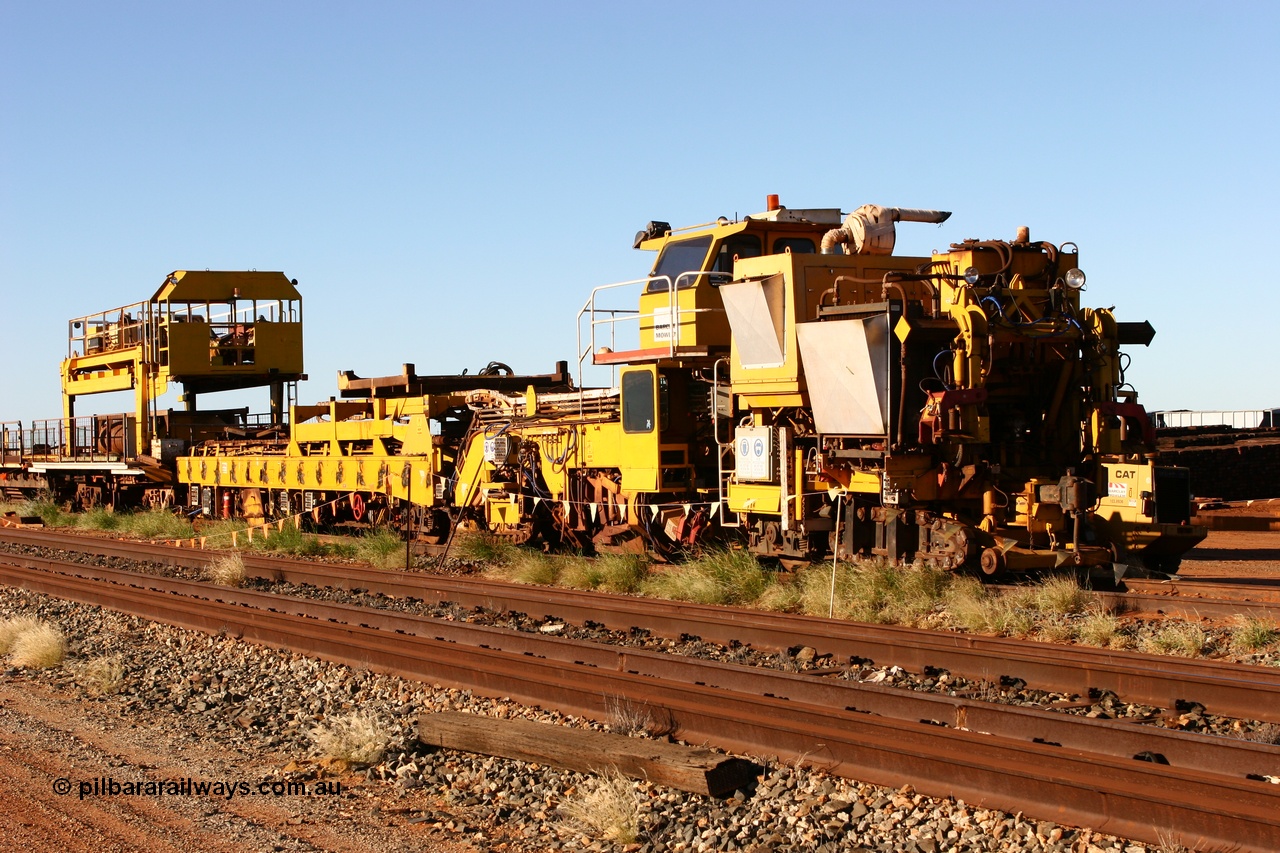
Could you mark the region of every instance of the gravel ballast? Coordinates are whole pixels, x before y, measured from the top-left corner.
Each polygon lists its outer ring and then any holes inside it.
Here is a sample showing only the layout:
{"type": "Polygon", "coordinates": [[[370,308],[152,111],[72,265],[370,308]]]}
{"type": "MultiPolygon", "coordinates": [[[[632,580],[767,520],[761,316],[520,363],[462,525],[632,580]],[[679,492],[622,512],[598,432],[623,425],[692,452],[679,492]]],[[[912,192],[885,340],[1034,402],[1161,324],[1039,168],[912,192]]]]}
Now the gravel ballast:
{"type": "MultiPolygon", "coordinates": [[[[764,769],[756,785],[721,801],[633,781],[626,786],[635,803],[635,839],[604,840],[605,831],[569,820],[570,806],[597,791],[601,781],[583,774],[445,750],[432,752],[418,745],[412,728],[419,712],[455,710],[597,728],[608,726],[459,691],[418,684],[250,645],[226,636],[213,637],[6,587],[0,589],[0,618],[31,614],[60,627],[68,637],[70,656],[62,668],[38,671],[7,667],[0,678],[9,685],[28,683],[80,697],[89,718],[97,711],[121,713],[136,726],[166,730],[179,741],[218,747],[255,779],[314,779],[331,776],[348,780],[351,786],[338,813],[317,812],[306,820],[363,820],[463,842],[479,849],[681,851],[741,850],[962,851],[1153,851],[1157,848],[945,800],[833,778],[806,765],[797,767],[755,756],[764,769]],[[386,757],[370,768],[348,767],[315,754],[311,731],[320,723],[356,711],[374,714],[392,729],[386,757]],[[86,660],[104,655],[120,655],[124,677],[119,693],[95,698],[75,678],[86,660]]],[[[321,808],[310,800],[296,804],[300,810],[321,808]]],[[[274,849],[309,849],[285,844],[274,849]]]]}

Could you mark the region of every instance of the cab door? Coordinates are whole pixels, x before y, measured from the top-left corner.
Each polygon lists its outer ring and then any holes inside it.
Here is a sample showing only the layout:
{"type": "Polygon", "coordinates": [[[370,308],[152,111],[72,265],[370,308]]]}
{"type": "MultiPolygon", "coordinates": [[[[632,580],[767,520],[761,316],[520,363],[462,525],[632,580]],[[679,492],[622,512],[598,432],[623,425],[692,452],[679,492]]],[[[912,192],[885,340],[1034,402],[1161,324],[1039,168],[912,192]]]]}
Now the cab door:
{"type": "Polygon", "coordinates": [[[623,490],[652,492],[658,490],[659,466],[659,435],[661,428],[661,411],[658,392],[658,373],[655,365],[626,368],[621,375],[621,405],[620,468],[623,480],[622,485],[623,490]]]}

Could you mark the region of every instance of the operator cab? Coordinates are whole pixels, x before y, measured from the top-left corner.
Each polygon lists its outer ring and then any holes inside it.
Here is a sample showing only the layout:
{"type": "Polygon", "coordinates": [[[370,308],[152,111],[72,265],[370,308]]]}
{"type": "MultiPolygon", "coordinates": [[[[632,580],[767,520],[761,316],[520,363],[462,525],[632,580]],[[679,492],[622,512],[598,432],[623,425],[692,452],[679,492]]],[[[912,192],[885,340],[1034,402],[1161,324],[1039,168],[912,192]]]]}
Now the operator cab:
{"type": "Polygon", "coordinates": [[[640,349],[623,353],[607,353],[595,360],[600,363],[682,357],[687,359],[714,358],[728,354],[731,339],[729,325],[716,287],[732,280],[735,260],[768,254],[817,253],[823,234],[841,223],[840,209],[789,210],[777,203],[777,196],[769,196],[768,210],[733,222],[723,217],[715,222],[673,230],[667,222],[650,222],[636,237],[633,247],[658,253],[641,295],[639,308],[640,349]]]}

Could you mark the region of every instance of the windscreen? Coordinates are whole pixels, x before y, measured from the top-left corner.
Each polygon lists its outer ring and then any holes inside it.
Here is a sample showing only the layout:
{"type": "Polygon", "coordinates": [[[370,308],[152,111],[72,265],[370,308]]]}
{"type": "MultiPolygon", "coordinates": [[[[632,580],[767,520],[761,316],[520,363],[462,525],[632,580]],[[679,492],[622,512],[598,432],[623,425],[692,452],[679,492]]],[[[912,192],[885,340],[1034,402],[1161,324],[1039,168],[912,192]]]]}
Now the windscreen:
{"type": "MultiPolygon", "coordinates": [[[[711,242],[710,235],[689,240],[668,243],[661,252],[653,273],[655,277],[667,276],[672,283],[676,282],[681,273],[702,270],[711,242]]],[[[670,285],[667,280],[650,281],[646,292],[659,292],[666,291],[670,285]]],[[[677,283],[680,288],[692,287],[696,282],[696,276],[686,276],[677,283]]]]}

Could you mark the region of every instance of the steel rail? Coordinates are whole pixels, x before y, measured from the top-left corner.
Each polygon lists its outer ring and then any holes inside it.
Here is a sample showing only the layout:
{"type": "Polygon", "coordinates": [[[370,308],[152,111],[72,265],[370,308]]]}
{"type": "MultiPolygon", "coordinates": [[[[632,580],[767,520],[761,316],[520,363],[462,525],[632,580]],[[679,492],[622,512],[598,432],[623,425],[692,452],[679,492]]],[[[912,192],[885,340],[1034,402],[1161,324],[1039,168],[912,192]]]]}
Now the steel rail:
{"type": "Polygon", "coordinates": [[[1146,595],[1197,598],[1263,604],[1280,605],[1280,583],[1275,583],[1276,579],[1258,579],[1253,582],[1244,582],[1238,579],[1234,580],[1199,578],[1174,578],[1166,581],[1148,580],[1124,580],[1126,590],[1146,595]]]}
{"type": "Polygon", "coordinates": [[[70,576],[13,567],[0,567],[5,581],[61,597],[88,602],[213,633],[228,633],[275,648],[302,651],[351,665],[452,686],[601,719],[607,717],[609,702],[635,701],[659,708],[675,723],[683,740],[707,742],[737,752],[807,757],[835,773],[883,785],[913,784],[923,794],[958,797],[983,805],[1152,842],[1174,833],[1184,843],[1233,845],[1244,852],[1280,849],[1280,788],[1265,783],[1024,742],[926,724],[896,721],[766,696],[761,697],[699,685],[683,685],[632,673],[565,665],[532,657],[261,610],[241,605],[149,591],[70,576]]]}
{"type": "Polygon", "coordinates": [[[840,669],[800,674],[524,632],[515,630],[265,592],[237,589],[33,557],[0,558],[0,566],[13,565],[125,586],[429,638],[553,660],[760,695],[767,695],[913,722],[925,722],[1115,756],[1164,763],[1243,778],[1280,775],[1280,747],[1138,725],[1131,721],[1095,719],[1037,708],[989,703],[974,699],[906,690],[826,677],[844,673],[840,669]]]}
{"type": "MultiPolygon", "coordinates": [[[[1223,620],[1238,616],[1244,616],[1273,621],[1280,621],[1280,603],[1266,603],[1230,597],[1217,598],[1206,595],[1194,595],[1174,590],[1169,592],[1141,592],[1133,591],[1122,593],[1095,592],[1095,597],[1117,612],[1180,616],[1191,620],[1208,619],[1223,620]]],[[[1127,581],[1126,585],[1132,590],[1139,588],[1136,583],[1127,581]]]]}
{"type": "MultiPolygon", "coordinates": [[[[1172,710],[1199,705],[1209,712],[1255,720],[1280,723],[1280,705],[1273,696],[1280,688],[1280,669],[1212,661],[853,622],[816,617],[497,582],[487,580],[334,565],[245,554],[246,572],[270,580],[365,591],[557,618],[582,624],[590,622],[618,630],[640,628],[665,637],[695,636],[707,641],[780,650],[806,645],[837,660],[872,661],[879,665],[896,665],[915,672],[940,671],[995,683],[1014,678],[1036,688],[1090,697],[1109,692],[1128,700],[1172,710]]],[[[0,539],[50,547],[53,541],[69,549],[195,568],[206,566],[212,552],[62,534],[50,537],[32,531],[0,530],[0,539]]]]}

